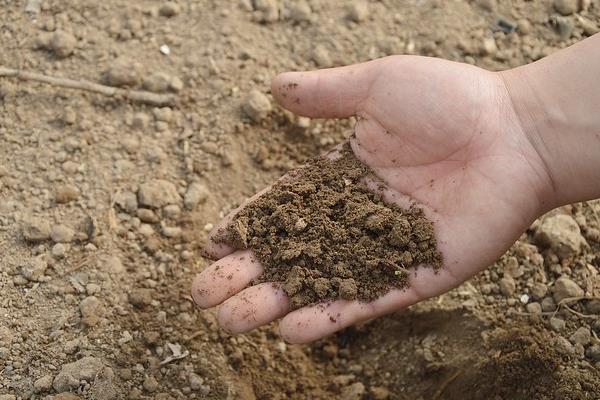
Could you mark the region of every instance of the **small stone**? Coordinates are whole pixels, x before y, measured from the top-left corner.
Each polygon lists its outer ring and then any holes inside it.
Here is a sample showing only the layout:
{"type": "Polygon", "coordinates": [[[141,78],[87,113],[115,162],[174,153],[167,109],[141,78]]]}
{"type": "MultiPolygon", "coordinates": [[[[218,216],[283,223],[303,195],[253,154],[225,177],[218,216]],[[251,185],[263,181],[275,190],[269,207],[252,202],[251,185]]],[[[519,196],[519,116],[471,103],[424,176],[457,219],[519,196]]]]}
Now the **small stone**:
{"type": "Polygon", "coordinates": [[[387,400],[390,396],[390,392],[387,388],[379,386],[374,386],[370,388],[370,392],[373,399],[374,400],[387,400]]]}
{"type": "Polygon", "coordinates": [[[165,3],[160,7],[159,12],[160,15],[168,18],[173,17],[179,14],[180,12],[180,7],[177,3],[170,1],[165,3]]]}
{"type": "Polygon", "coordinates": [[[588,313],[591,314],[596,315],[600,315],[600,299],[593,299],[589,301],[588,301],[585,306],[588,313]]]}
{"type": "Polygon", "coordinates": [[[131,291],[129,295],[129,301],[134,307],[142,308],[146,306],[151,304],[153,296],[153,292],[151,289],[143,288],[136,288],[131,291]]]}
{"type": "Polygon", "coordinates": [[[566,16],[570,15],[574,13],[578,10],[578,0],[554,0],[554,7],[556,11],[562,15],[566,16]]]}
{"type": "Polygon", "coordinates": [[[573,345],[565,338],[561,336],[557,336],[554,340],[554,345],[556,349],[560,353],[565,356],[571,356],[573,355],[575,351],[573,345]]]}
{"type": "Polygon", "coordinates": [[[139,208],[136,214],[137,216],[142,222],[154,224],[159,222],[159,219],[157,215],[151,210],[146,208],[139,208]]]}
{"type": "Polygon", "coordinates": [[[134,214],[137,210],[138,206],[137,196],[133,192],[129,191],[125,191],[123,192],[118,192],[115,196],[114,200],[117,205],[124,211],[130,214],[134,214]]]}
{"type": "Polygon", "coordinates": [[[524,271],[524,269],[519,263],[516,257],[512,256],[507,259],[506,265],[504,269],[505,274],[507,274],[514,278],[517,278],[523,275],[524,271]]]}
{"type": "Polygon", "coordinates": [[[566,298],[580,297],[584,295],[584,292],[579,285],[570,279],[566,277],[560,277],[555,283],[553,289],[553,297],[555,302],[558,303],[562,300],[566,298]]]}
{"type": "Polygon", "coordinates": [[[82,358],[77,361],[63,365],[58,375],[54,378],[53,385],[54,389],[58,392],[65,392],[77,388],[80,384],[81,380],[92,382],[94,378],[103,366],[102,361],[94,357],[88,356],[82,358]]]}
{"type": "Polygon", "coordinates": [[[119,87],[126,86],[135,86],[139,84],[140,78],[137,69],[130,61],[118,58],[111,63],[105,74],[106,78],[105,78],[108,85],[119,87]]]}
{"type": "Polygon", "coordinates": [[[356,299],[357,293],[357,286],[355,280],[351,278],[345,279],[340,283],[339,290],[339,294],[342,299],[348,300],[352,300],[356,299]]]}
{"type": "Polygon", "coordinates": [[[358,400],[362,399],[366,391],[364,384],[360,382],[357,382],[345,387],[341,390],[341,394],[340,399],[343,400],[358,400]]]}
{"type": "Polygon", "coordinates": [[[531,289],[531,295],[532,295],[534,299],[539,300],[545,297],[548,291],[548,288],[546,284],[540,283],[536,283],[531,289]]]}
{"type": "Polygon", "coordinates": [[[184,89],[184,84],[182,80],[178,77],[172,77],[169,83],[169,89],[174,92],[177,93],[184,89]]]}
{"type": "Polygon", "coordinates": [[[55,55],[60,58],[64,58],[70,56],[74,51],[75,47],[77,43],[77,39],[71,34],[63,31],[57,30],[52,36],[49,43],[49,49],[53,51],[55,55]]]}
{"type": "Polygon", "coordinates": [[[68,246],[62,243],[57,243],[51,248],[51,253],[53,257],[58,259],[63,258],[66,254],[68,247],[68,246]]]}
{"type": "Polygon", "coordinates": [[[45,375],[38,379],[34,382],[34,388],[37,394],[38,393],[48,391],[52,388],[53,378],[51,375],[45,375]]]}
{"type": "Polygon", "coordinates": [[[369,11],[368,4],[362,1],[355,1],[348,6],[347,18],[354,22],[359,23],[367,19],[369,15],[369,11]]]}
{"type": "Polygon", "coordinates": [[[161,227],[161,231],[164,236],[168,238],[175,238],[180,237],[182,233],[182,229],[179,227],[170,227],[163,224],[161,227]]]}
{"type": "Polygon", "coordinates": [[[193,210],[199,203],[204,202],[208,199],[209,192],[205,185],[196,182],[189,185],[189,186],[184,197],[184,206],[189,210],[193,210]]]}
{"type": "Polygon", "coordinates": [[[50,236],[52,240],[56,243],[68,243],[72,241],[76,232],[71,228],[65,225],[61,224],[57,224],[52,227],[50,236]]]}
{"type": "Polygon", "coordinates": [[[100,292],[101,291],[101,287],[99,285],[92,283],[86,285],[86,293],[89,295],[94,295],[100,292]]]}
{"type": "Polygon", "coordinates": [[[586,35],[591,36],[595,34],[600,30],[597,24],[589,19],[581,17],[578,20],[579,24],[583,30],[586,35]]]}
{"type": "Polygon", "coordinates": [[[50,238],[51,229],[48,222],[39,218],[29,218],[24,220],[22,228],[22,232],[25,240],[29,242],[39,242],[47,240],[50,238]]]}
{"type": "Polygon", "coordinates": [[[564,214],[560,214],[544,219],[536,231],[534,237],[537,243],[544,247],[552,249],[557,256],[562,259],[576,255],[580,252],[582,247],[587,243],[581,234],[579,226],[575,220],[570,216],[564,214]]]}
{"type": "Polygon", "coordinates": [[[55,201],[60,204],[67,203],[78,199],[79,195],[79,191],[77,187],[69,184],[65,184],[57,187],[55,193],[55,201]]]}
{"type": "Polygon", "coordinates": [[[566,324],[564,320],[559,318],[553,317],[551,317],[549,322],[550,326],[554,331],[558,332],[562,332],[566,328],[566,324]]]}
{"type": "Polygon", "coordinates": [[[145,378],[143,385],[144,390],[151,393],[156,391],[159,387],[159,384],[157,380],[151,375],[150,375],[145,378]]]}
{"type": "Polygon", "coordinates": [[[595,362],[600,362],[600,346],[598,343],[587,348],[585,352],[585,356],[595,362]]]}
{"type": "Polygon", "coordinates": [[[189,377],[189,381],[190,387],[193,391],[197,391],[201,389],[201,388],[204,383],[204,379],[198,375],[193,373],[191,373],[189,377]]]}
{"type": "Polygon", "coordinates": [[[328,68],[332,66],[333,62],[330,56],[328,51],[325,47],[321,45],[317,45],[313,51],[312,58],[318,67],[323,68],[328,68]]]}
{"type": "Polygon", "coordinates": [[[575,331],[569,338],[570,341],[574,344],[580,344],[584,346],[588,345],[590,343],[591,339],[591,333],[589,328],[585,327],[581,327],[575,331]]]}
{"type": "Polygon", "coordinates": [[[171,219],[175,219],[180,215],[181,211],[180,207],[179,206],[175,204],[170,204],[172,205],[168,205],[163,208],[163,214],[166,218],[171,219]]]}
{"type": "Polygon", "coordinates": [[[553,299],[552,297],[545,297],[540,303],[542,307],[543,312],[552,312],[556,310],[556,304],[553,299]]]}
{"type": "Polygon", "coordinates": [[[97,325],[104,313],[104,307],[100,301],[94,296],[88,296],[80,302],[79,307],[82,317],[82,321],[85,325],[89,326],[93,326],[97,325]]]}
{"type": "Polygon", "coordinates": [[[45,272],[47,268],[47,262],[43,256],[38,256],[27,261],[27,263],[21,267],[21,275],[29,281],[33,281],[37,282],[43,277],[45,272]]]}
{"type": "Polygon", "coordinates": [[[529,20],[523,18],[523,19],[518,20],[517,25],[517,30],[520,34],[525,35],[529,34],[532,30],[532,26],[529,20]]]}
{"type": "Polygon", "coordinates": [[[499,282],[499,286],[501,293],[508,297],[512,296],[515,292],[516,288],[516,284],[513,278],[512,277],[507,275],[502,278],[499,282]]]}
{"type": "Polygon", "coordinates": [[[495,39],[492,37],[487,37],[489,38],[484,38],[481,47],[480,51],[481,55],[486,56],[492,56],[496,54],[498,50],[495,39]]]}
{"type": "Polygon", "coordinates": [[[170,122],[172,119],[173,113],[171,108],[169,107],[163,107],[161,108],[156,108],[153,110],[153,114],[155,118],[157,121],[170,122]]]}
{"type": "Polygon", "coordinates": [[[150,181],[140,185],[138,193],[138,201],[141,206],[146,206],[150,208],[160,208],[169,204],[176,204],[180,202],[180,197],[175,185],[170,182],[164,180],[160,180],[156,180],[150,181]]]}
{"type": "Polygon", "coordinates": [[[265,118],[272,110],[272,106],[269,98],[257,89],[252,89],[246,98],[242,108],[246,114],[250,117],[252,121],[259,122],[265,118]]]}
{"type": "Polygon", "coordinates": [[[277,0],[253,0],[253,8],[256,12],[256,15],[259,22],[273,22],[278,20],[279,16],[280,8],[277,0]]]}
{"type": "Polygon", "coordinates": [[[142,86],[143,85],[144,89],[154,92],[159,93],[167,92],[170,87],[170,83],[172,79],[169,75],[161,72],[156,72],[148,76],[144,77],[142,86]]]}
{"type": "Polygon", "coordinates": [[[293,21],[298,23],[311,20],[310,19],[312,11],[310,5],[304,0],[299,0],[292,2],[289,6],[289,18],[293,21]]]}
{"type": "Polygon", "coordinates": [[[138,229],[138,232],[142,235],[146,237],[148,237],[154,235],[155,232],[152,226],[148,224],[141,224],[138,229]]]}
{"type": "Polygon", "coordinates": [[[572,18],[568,17],[556,17],[554,21],[555,23],[556,29],[562,41],[565,41],[571,38],[575,27],[572,18]]]}
{"type": "Polygon", "coordinates": [[[169,55],[171,51],[169,46],[165,44],[164,44],[159,47],[160,54],[161,53],[165,55],[169,55]]]}
{"type": "Polygon", "coordinates": [[[542,313],[542,308],[539,302],[532,302],[528,304],[527,303],[526,308],[527,312],[531,314],[537,315],[541,315],[542,313]]]}
{"type": "Polygon", "coordinates": [[[118,274],[125,272],[126,270],[121,260],[118,256],[114,255],[110,255],[104,260],[105,268],[108,272],[118,274]]]}

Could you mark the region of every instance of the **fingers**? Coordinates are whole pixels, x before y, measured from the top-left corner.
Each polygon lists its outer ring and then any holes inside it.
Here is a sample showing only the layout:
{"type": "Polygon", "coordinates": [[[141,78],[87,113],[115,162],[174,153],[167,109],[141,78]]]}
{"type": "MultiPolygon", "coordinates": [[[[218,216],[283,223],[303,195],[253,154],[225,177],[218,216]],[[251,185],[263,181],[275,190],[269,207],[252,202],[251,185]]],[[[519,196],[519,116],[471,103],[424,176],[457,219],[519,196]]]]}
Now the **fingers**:
{"type": "Polygon", "coordinates": [[[441,270],[437,273],[430,268],[423,267],[418,269],[410,278],[410,286],[404,290],[395,289],[374,301],[369,303],[354,301],[337,300],[327,304],[319,304],[302,308],[292,312],[285,316],[280,323],[280,332],[285,340],[292,343],[305,343],[325,337],[347,327],[363,321],[403,309],[413,304],[444,292],[455,286],[458,282],[447,270],[441,270]]]}
{"type": "Polygon", "coordinates": [[[250,282],[256,278],[263,272],[263,268],[250,250],[243,250],[231,254],[219,260],[197,275],[192,284],[192,297],[197,305],[202,308],[214,307],[245,288],[250,282]]]}
{"type": "Polygon", "coordinates": [[[289,310],[289,305],[287,297],[283,290],[277,287],[272,283],[263,283],[248,288],[223,303],[218,312],[218,318],[220,326],[231,333],[240,333],[253,329],[271,322],[285,315],[289,310]]]}
{"type": "Polygon", "coordinates": [[[315,118],[340,118],[352,116],[360,110],[360,106],[368,97],[371,84],[378,74],[377,72],[378,60],[365,63],[344,67],[308,72],[289,72],[278,75],[272,82],[272,93],[276,100],[284,107],[297,114],[315,118]]]}

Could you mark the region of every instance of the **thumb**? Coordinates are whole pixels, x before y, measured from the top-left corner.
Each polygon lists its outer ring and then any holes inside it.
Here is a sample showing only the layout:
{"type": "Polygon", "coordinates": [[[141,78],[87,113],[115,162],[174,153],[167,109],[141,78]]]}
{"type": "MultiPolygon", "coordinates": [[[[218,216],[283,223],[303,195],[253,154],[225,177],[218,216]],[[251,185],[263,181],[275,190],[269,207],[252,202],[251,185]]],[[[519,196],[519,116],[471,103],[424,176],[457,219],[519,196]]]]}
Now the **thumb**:
{"type": "Polygon", "coordinates": [[[344,67],[327,69],[309,72],[289,72],[278,75],[272,82],[272,93],[277,102],[285,108],[299,115],[315,118],[342,118],[351,116],[360,111],[362,105],[368,97],[371,84],[377,76],[378,60],[344,67]]]}

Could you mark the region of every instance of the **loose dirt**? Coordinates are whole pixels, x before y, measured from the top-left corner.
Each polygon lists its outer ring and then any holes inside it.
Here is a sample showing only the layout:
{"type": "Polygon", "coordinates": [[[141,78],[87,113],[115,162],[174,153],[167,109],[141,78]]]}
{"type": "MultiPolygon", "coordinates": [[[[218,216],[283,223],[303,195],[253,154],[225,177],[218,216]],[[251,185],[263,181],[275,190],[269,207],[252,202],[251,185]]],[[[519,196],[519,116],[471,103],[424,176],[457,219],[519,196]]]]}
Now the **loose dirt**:
{"type": "Polygon", "coordinates": [[[442,264],[442,256],[437,248],[433,225],[416,204],[406,210],[394,204],[386,204],[381,197],[366,186],[367,179],[382,190],[385,186],[366,165],[362,164],[346,143],[339,152],[328,157],[318,157],[309,161],[305,167],[290,172],[288,177],[275,183],[270,190],[237,214],[228,227],[215,240],[229,243],[243,249],[251,248],[265,269],[258,281],[280,283],[290,299],[291,309],[331,299],[371,301],[395,288],[402,289],[407,288],[409,271],[422,264],[438,270],[442,264]]]}

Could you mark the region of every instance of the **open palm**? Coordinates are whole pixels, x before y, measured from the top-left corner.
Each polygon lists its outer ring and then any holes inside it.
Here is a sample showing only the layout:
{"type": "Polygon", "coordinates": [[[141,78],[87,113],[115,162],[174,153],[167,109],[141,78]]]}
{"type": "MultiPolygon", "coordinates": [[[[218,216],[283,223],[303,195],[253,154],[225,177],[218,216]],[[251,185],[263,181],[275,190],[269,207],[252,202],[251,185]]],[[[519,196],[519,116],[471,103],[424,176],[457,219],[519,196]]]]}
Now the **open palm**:
{"type": "Polygon", "coordinates": [[[314,72],[281,74],[273,83],[273,95],[285,107],[298,114],[311,117],[336,118],[356,115],[358,119],[351,145],[357,157],[372,168],[388,185],[384,195],[387,200],[405,206],[413,199],[421,203],[428,217],[434,221],[439,248],[444,258],[444,267],[435,275],[430,268],[420,268],[410,278],[410,289],[393,291],[370,303],[339,300],[323,305],[306,307],[290,312],[285,292],[273,285],[266,283],[245,287],[263,271],[249,250],[237,251],[226,246],[210,243],[208,251],[220,259],[195,278],[192,294],[199,307],[211,307],[220,304],[219,319],[223,327],[233,332],[243,332],[282,317],[280,325],[282,335],[291,342],[311,341],[358,322],[400,309],[453,288],[489,265],[508,248],[540,213],[553,206],[544,202],[552,186],[545,166],[528,137],[524,134],[501,75],[470,66],[432,58],[397,56],[352,66],[314,72]]]}

